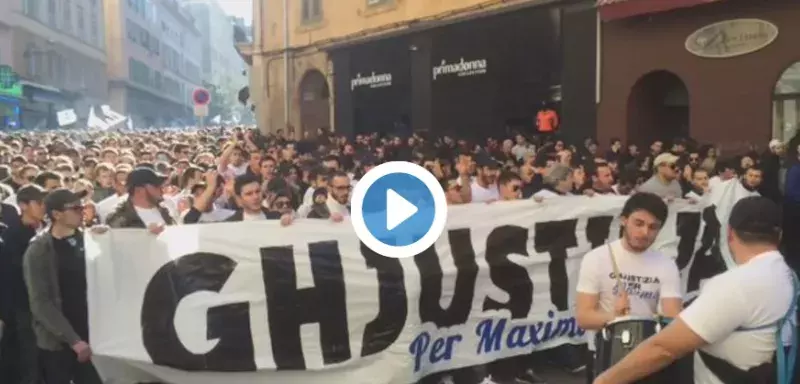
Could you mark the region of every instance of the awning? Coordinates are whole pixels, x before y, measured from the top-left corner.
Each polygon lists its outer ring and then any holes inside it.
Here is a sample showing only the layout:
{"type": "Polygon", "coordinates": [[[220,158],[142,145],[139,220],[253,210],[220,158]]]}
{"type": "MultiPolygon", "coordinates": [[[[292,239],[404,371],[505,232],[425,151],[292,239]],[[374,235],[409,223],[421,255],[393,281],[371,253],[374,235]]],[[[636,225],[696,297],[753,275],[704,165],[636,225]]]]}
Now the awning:
{"type": "Polygon", "coordinates": [[[608,21],[661,12],[682,8],[691,7],[699,5],[721,1],[723,0],[598,0],[597,5],[599,9],[600,16],[603,21],[608,21]]]}

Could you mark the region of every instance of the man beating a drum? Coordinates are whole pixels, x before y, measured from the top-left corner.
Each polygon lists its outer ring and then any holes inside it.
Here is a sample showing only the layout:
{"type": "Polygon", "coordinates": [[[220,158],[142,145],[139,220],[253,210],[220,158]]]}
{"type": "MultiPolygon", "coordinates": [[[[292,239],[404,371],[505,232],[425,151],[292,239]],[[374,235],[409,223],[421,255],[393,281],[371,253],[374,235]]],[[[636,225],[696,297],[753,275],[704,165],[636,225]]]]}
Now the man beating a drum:
{"type": "Polygon", "coordinates": [[[576,318],[580,327],[587,330],[589,357],[587,364],[588,382],[593,381],[595,334],[616,318],[627,315],[655,317],[660,303],[663,316],[674,317],[682,310],[681,282],[678,267],[671,258],[657,251],[650,249],[668,215],[667,205],[660,197],[651,193],[637,193],[630,197],[625,204],[621,214],[622,238],[588,252],[582,261],[578,278],[576,318]]]}
{"type": "Polygon", "coordinates": [[[743,198],[735,204],[729,217],[727,241],[738,266],[710,279],[702,286],[700,295],[671,324],[638,346],[624,358],[597,378],[595,384],[619,384],[630,383],[661,370],[683,356],[694,352],[694,384],[746,383],[772,383],[785,384],[791,382],[796,351],[796,332],[793,319],[796,307],[797,278],[785,262],[777,247],[781,237],[781,209],[770,200],[759,196],[743,198]],[[786,334],[791,340],[787,359],[784,346],[786,334]],[[776,368],[772,362],[777,351],[776,368]]]}

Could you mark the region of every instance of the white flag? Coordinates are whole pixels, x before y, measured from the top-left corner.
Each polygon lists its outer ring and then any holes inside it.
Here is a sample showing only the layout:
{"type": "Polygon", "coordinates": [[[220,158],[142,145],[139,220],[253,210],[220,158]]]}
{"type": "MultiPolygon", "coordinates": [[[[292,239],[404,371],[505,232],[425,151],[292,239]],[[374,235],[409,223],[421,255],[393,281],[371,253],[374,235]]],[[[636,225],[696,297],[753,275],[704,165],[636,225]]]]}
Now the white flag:
{"type": "Polygon", "coordinates": [[[67,109],[57,112],[57,118],[59,126],[62,127],[76,123],[78,119],[74,109],[67,109]]]}
{"type": "Polygon", "coordinates": [[[91,129],[106,130],[110,127],[107,124],[101,119],[96,115],[95,111],[93,106],[90,107],[89,115],[87,119],[87,127],[91,129]]]}
{"type": "Polygon", "coordinates": [[[221,122],[221,115],[216,115],[215,117],[211,119],[211,122],[215,124],[220,124],[221,122]]]}

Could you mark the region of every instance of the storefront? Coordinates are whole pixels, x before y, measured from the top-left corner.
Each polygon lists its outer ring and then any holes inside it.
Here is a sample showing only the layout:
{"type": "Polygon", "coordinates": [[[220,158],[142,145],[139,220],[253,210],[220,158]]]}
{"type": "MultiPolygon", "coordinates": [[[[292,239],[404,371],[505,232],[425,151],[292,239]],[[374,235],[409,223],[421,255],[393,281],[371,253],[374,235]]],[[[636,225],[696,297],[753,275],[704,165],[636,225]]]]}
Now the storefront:
{"type": "Polygon", "coordinates": [[[423,25],[404,34],[362,44],[335,48],[330,53],[334,76],[335,125],[337,130],[346,133],[374,131],[391,132],[430,131],[439,134],[449,133],[477,138],[502,135],[506,126],[533,132],[535,115],[545,102],[550,108],[571,110],[573,119],[564,117],[564,131],[579,137],[593,134],[595,112],[595,61],[582,59],[594,55],[596,40],[596,12],[593,2],[566,8],[530,6],[458,21],[440,22],[423,25]],[[576,60],[571,67],[562,64],[567,60],[576,60]],[[567,37],[573,45],[563,46],[567,37]]]}
{"type": "Polygon", "coordinates": [[[0,66],[0,129],[17,129],[20,125],[20,100],[23,96],[23,89],[16,74],[12,70],[10,66],[0,66]]]}
{"type": "Polygon", "coordinates": [[[749,2],[719,0],[706,4],[656,13],[645,6],[652,0],[625,0],[600,6],[600,16],[608,20],[602,23],[600,102],[598,108],[598,136],[603,144],[614,136],[633,143],[643,144],[656,139],[666,140],[687,135],[701,143],[719,145],[727,154],[742,151],[751,143],[764,148],[770,138],[789,140],[796,134],[800,116],[800,49],[796,43],[800,38],[800,2],[784,0],[749,2]],[[627,4],[628,12],[621,12],[623,3],[627,4]]]}

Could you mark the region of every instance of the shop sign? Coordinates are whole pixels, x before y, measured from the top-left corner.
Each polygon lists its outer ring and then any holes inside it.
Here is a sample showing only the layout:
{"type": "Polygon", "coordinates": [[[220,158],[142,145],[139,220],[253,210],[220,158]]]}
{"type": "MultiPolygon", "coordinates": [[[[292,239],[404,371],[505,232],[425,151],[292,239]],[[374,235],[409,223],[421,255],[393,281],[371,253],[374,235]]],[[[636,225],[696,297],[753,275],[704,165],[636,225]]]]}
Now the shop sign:
{"type": "Polygon", "coordinates": [[[695,55],[706,58],[728,58],[748,54],[759,50],[771,44],[778,37],[778,29],[776,25],[765,20],[753,19],[736,19],[716,23],[700,28],[689,36],[685,43],[686,50],[695,55]]]}
{"type": "Polygon", "coordinates": [[[442,60],[440,65],[433,68],[433,80],[435,81],[439,76],[454,75],[461,77],[480,75],[487,73],[488,67],[487,59],[480,59],[467,61],[462,57],[459,62],[447,64],[446,60],[442,60]]]}
{"type": "Polygon", "coordinates": [[[361,73],[358,73],[355,78],[351,79],[351,91],[359,87],[379,88],[383,87],[387,87],[392,85],[392,73],[377,74],[373,71],[370,76],[364,77],[361,76],[361,73]]]}

